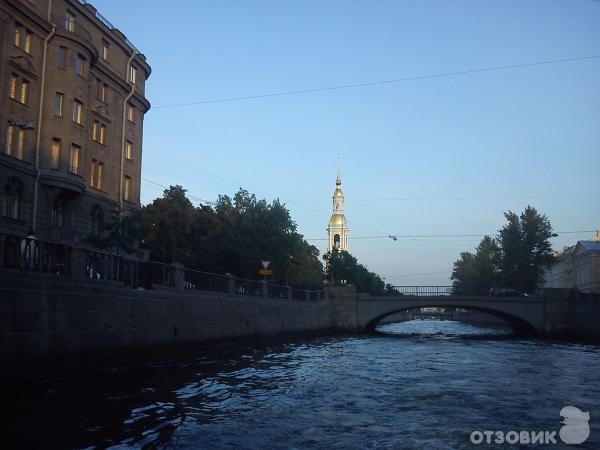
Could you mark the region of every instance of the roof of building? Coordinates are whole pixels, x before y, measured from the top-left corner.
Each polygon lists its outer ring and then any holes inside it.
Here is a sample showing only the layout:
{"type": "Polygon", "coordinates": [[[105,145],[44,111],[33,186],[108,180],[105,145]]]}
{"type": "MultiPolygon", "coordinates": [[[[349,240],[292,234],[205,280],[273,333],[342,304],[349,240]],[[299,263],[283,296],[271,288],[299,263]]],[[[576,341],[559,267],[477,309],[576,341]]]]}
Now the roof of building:
{"type": "Polygon", "coordinates": [[[585,241],[581,240],[583,241],[578,241],[578,245],[580,245],[584,248],[589,251],[600,251],[600,241],[594,240],[587,240],[585,241]]]}

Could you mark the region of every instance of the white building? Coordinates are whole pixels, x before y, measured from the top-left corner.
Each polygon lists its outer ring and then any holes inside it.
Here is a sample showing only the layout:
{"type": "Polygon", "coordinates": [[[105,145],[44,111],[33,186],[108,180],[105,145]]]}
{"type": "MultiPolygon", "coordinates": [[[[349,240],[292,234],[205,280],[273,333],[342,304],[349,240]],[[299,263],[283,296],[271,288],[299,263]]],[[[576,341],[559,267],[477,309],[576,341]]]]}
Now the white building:
{"type": "Polygon", "coordinates": [[[578,241],[576,245],[566,248],[562,251],[556,253],[557,260],[553,266],[546,272],[544,286],[546,288],[575,288],[582,292],[600,292],[600,231],[598,231],[595,239],[578,241]]]}

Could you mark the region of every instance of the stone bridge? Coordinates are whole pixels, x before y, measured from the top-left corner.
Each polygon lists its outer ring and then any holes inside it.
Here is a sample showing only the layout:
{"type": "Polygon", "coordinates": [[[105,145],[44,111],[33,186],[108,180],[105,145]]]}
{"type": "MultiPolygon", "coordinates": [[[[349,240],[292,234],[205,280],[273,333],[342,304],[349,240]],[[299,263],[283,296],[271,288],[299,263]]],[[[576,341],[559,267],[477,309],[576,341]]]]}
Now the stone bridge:
{"type": "Polygon", "coordinates": [[[380,321],[386,317],[399,312],[428,307],[440,307],[461,308],[483,312],[500,318],[513,328],[516,333],[526,335],[540,335],[557,333],[564,329],[568,328],[570,316],[568,300],[561,296],[554,298],[527,298],[469,296],[371,296],[357,293],[351,288],[330,288],[329,294],[332,305],[333,320],[338,330],[361,332],[372,332],[380,321]]]}

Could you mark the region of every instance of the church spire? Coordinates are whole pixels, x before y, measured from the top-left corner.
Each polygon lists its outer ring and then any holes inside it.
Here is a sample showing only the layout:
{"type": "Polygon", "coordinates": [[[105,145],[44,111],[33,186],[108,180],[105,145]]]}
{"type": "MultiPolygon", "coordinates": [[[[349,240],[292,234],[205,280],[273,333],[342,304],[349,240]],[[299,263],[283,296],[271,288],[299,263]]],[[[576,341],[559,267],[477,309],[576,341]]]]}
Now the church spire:
{"type": "Polygon", "coordinates": [[[339,250],[348,250],[348,227],[344,212],[344,196],[341,187],[341,179],[339,159],[339,154],[338,157],[338,162],[336,182],[336,187],[332,198],[333,208],[332,214],[328,226],[328,252],[331,252],[333,248],[337,248],[339,250]]]}

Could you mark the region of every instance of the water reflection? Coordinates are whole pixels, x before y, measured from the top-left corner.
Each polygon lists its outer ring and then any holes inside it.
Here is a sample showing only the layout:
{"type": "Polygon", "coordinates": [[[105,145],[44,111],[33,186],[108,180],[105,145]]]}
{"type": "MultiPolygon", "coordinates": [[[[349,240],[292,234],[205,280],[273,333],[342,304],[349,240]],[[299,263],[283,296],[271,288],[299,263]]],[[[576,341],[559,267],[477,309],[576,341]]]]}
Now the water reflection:
{"type": "Polygon", "coordinates": [[[9,432],[3,435],[6,445],[1,448],[176,448],[473,448],[468,439],[471,430],[558,429],[560,407],[574,404],[592,412],[592,435],[583,448],[600,448],[599,430],[593,419],[600,403],[600,351],[599,347],[506,338],[505,331],[446,321],[414,321],[379,327],[384,334],[368,336],[336,336],[268,345],[224,346],[212,349],[201,348],[196,355],[177,360],[160,358],[139,367],[120,367],[66,380],[50,381],[9,394],[15,408],[9,411],[9,432]]]}

